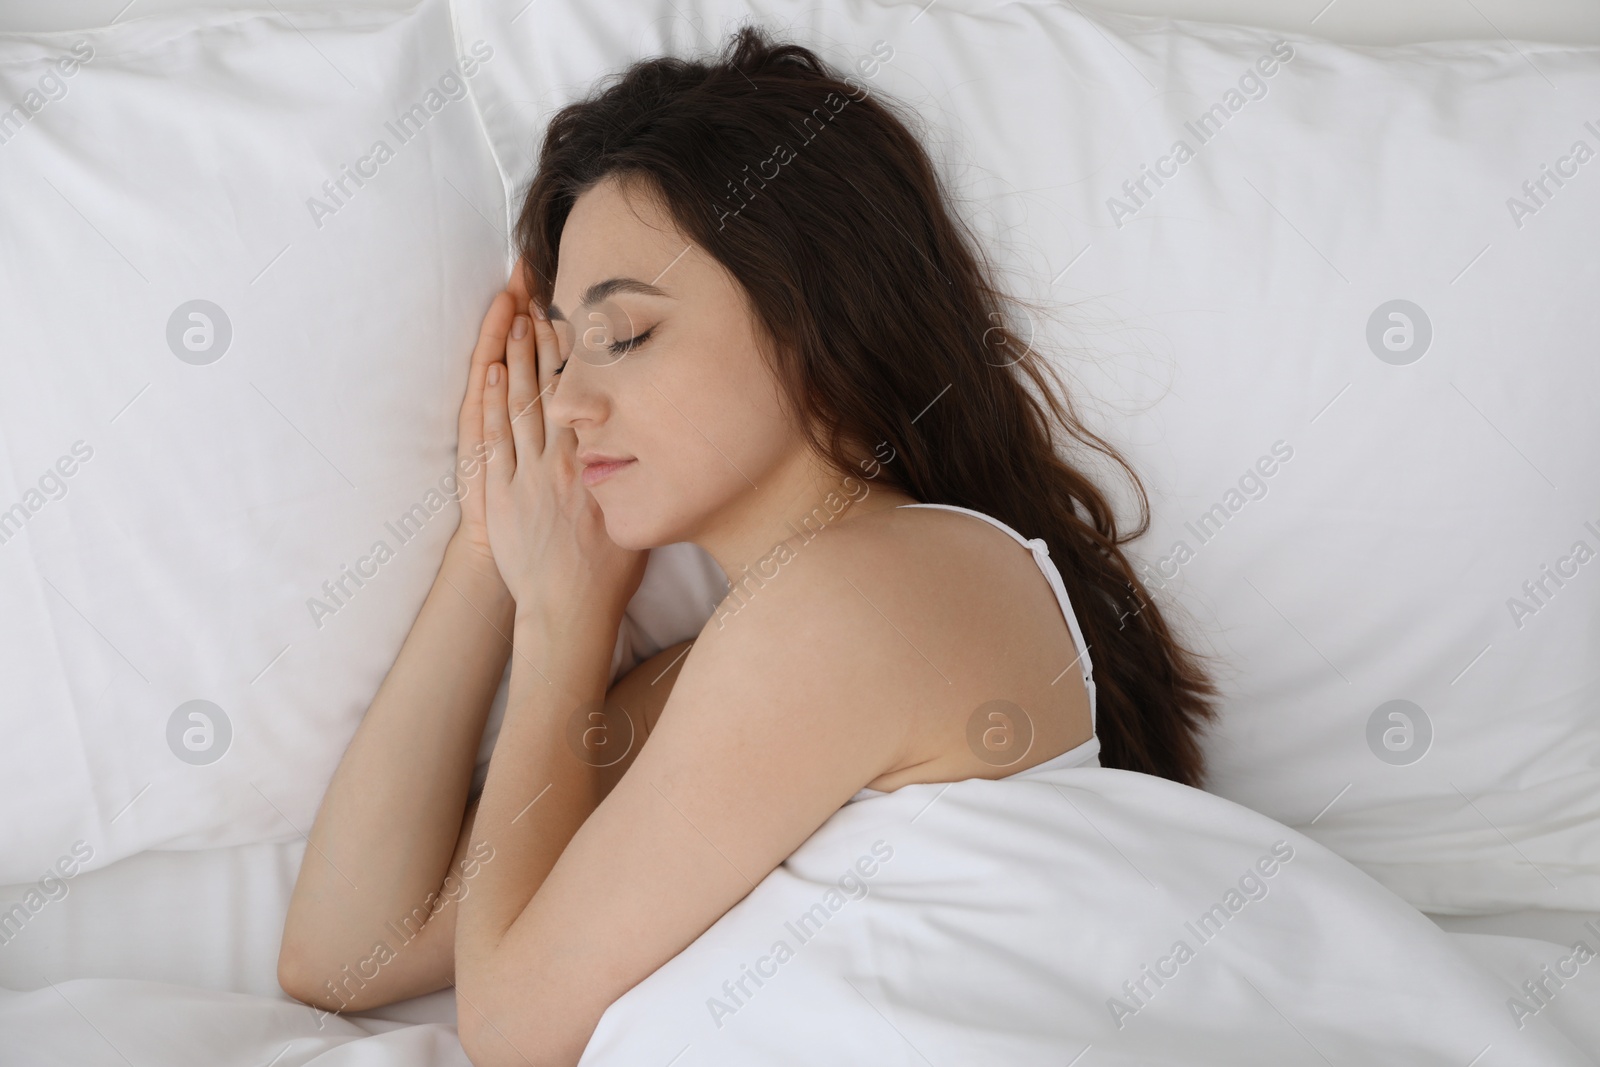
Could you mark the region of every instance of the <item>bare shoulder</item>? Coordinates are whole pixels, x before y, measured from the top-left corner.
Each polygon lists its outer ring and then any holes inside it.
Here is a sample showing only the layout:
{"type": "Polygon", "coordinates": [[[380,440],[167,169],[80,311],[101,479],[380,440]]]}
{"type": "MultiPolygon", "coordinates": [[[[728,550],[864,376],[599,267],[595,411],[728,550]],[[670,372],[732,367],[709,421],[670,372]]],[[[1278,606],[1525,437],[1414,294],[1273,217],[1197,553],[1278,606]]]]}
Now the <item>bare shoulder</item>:
{"type": "Polygon", "coordinates": [[[852,614],[857,630],[849,638],[870,680],[861,683],[876,699],[905,717],[908,733],[902,757],[871,785],[884,790],[915,782],[1003,776],[1053,757],[1093,736],[1087,692],[1074,665],[1078,657],[1066,620],[1049,582],[1030,551],[987,521],[947,509],[894,507],[837,526],[814,571],[846,586],[869,610],[852,614]],[[972,749],[969,725],[997,700],[1020,708],[1030,735],[1026,750],[999,767],[972,749]]]}
{"type": "Polygon", "coordinates": [[[894,628],[920,632],[929,647],[947,654],[956,670],[977,674],[969,656],[955,654],[961,650],[1028,647],[1030,634],[1040,631],[1040,648],[1060,646],[1057,637],[1071,638],[1049,583],[1029,550],[990,523],[967,514],[932,508],[893,508],[875,512],[838,526],[819,560],[825,569],[849,576],[861,596],[874,604],[894,628]]]}
{"type": "Polygon", "coordinates": [[[1002,776],[1051,757],[1090,737],[1087,695],[1073,665],[1076,649],[1048,582],[1027,550],[987,522],[943,509],[896,508],[859,515],[792,544],[739,577],[691,647],[672,646],[622,680],[651,705],[650,727],[679,677],[692,684],[708,673],[741,695],[742,702],[805,717],[836,745],[855,737],[886,754],[868,784],[887,790],[913,782],[1002,776]],[[1021,708],[1029,727],[1028,751],[1003,767],[981,758],[968,743],[970,721],[998,699],[1021,708]]]}
{"type": "Polygon", "coordinates": [[[784,599],[786,607],[842,608],[837,600],[845,594],[874,610],[891,608],[911,610],[956,606],[963,596],[987,588],[1006,571],[1014,577],[1039,574],[1029,555],[998,530],[979,520],[942,510],[915,508],[887,508],[841,521],[780,547],[731,580],[730,594],[707,624],[707,632],[724,628],[760,599],[784,599]]]}
{"type": "Polygon", "coordinates": [[[880,675],[866,668],[888,651],[896,630],[883,616],[887,586],[877,572],[891,543],[879,529],[881,512],[842,521],[785,543],[730,580],[730,591],[705,624],[684,667],[685,675],[724,657],[741,660],[736,669],[762,674],[774,688],[796,683],[819,695],[854,691],[867,700],[876,695],[875,688],[860,688],[880,675]]]}

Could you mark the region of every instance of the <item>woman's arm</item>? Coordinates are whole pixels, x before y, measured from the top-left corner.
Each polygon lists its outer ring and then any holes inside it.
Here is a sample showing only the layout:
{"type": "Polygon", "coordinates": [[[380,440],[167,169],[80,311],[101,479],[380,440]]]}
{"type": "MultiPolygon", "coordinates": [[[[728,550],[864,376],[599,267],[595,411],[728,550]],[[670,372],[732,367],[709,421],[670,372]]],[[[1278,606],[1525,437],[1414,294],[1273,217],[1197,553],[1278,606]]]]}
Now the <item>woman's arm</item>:
{"type": "MultiPolygon", "coordinates": [[[[454,980],[454,942],[460,900],[472,891],[472,879],[492,856],[485,846],[468,858],[479,801],[470,803],[442,882],[434,886],[437,911],[426,897],[423,902],[428,914],[414,913],[381,932],[379,938],[396,955],[388,964],[378,965],[376,958],[364,968],[359,963],[374,955],[370,944],[347,972],[325,959],[314,973],[302,976],[286,952],[280,959],[279,983],[291,994],[326,1011],[361,1011],[449,986],[454,980]],[[407,955],[406,965],[395,969],[402,945],[407,955]]],[[[638,664],[613,685],[607,695],[607,705],[622,708],[631,719],[632,742],[625,756],[601,772],[600,796],[606,795],[632,763],[657,722],[692,642],[684,641],[667,648],[638,664]]]]}
{"type": "Polygon", "coordinates": [[[453,976],[453,901],[472,888],[460,869],[471,824],[464,816],[474,763],[488,711],[505,665],[514,610],[509,594],[467,563],[458,544],[452,540],[436,580],[402,648],[339,765],[312,828],[287,917],[279,963],[279,983],[292,996],[330,1011],[357,1011],[443,988],[453,976]]]}
{"type": "Polygon", "coordinates": [[[462,854],[464,814],[473,768],[489,708],[508,659],[515,605],[487,543],[483,497],[482,390],[488,367],[502,360],[518,297],[502,291],[489,306],[473,353],[459,419],[456,476],[461,487],[461,520],[422,609],[343,757],[312,828],[287,917],[279,963],[279,982],[288,993],[329,1010],[360,1010],[442,988],[452,978],[454,897],[466,891],[458,865],[477,861],[462,854]]]}
{"type": "Polygon", "coordinates": [[[632,744],[624,757],[599,769],[597,804],[614,788],[637,757],[640,749],[654,730],[693,642],[685,641],[663,649],[640,663],[616,682],[607,694],[606,707],[626,714],[629,719],[632,744]]]}
{"type": "MultiPolygon", "coordinates": [[[[456,915],[476,876],[495,856],[487,841],[468,854],[478,804],[463,810],[486,717],[509,653],[515,605],[489,546],[486,525],[482,397],[489,365],[531,346],[529,338],[507,340],[513,319],[526,302],[519,270],[487,311],[471,363],[458,429],[458,477],[463,485],[461,522],[421,611],[337,770],[313,827],[289,910],[279,961],[279,984],[293,996],[329,1011],[360,1011],[443,988],[453,982],[456,915]]],[[[606,699],[626,708],[635,726],[627,754],[611,766],[590,769],[597,800],[608,792],[635,757],[666,700],[687,643],[664,650],[621,680],[606,699]]]]}
{"type": "Polygon", "coordinates": [[[597,807],[563,753],[559,693],[579,689],[591,681],[601,637],[519,616],[516,640],[544,651],[539,666],[553,682],[517,685],[517,675],[473,837],[496,850],[457,917],[457,1023],[463,1045],[477,1067],[573,1067],[604,1012],[615,1000],[691,943],[801,844],[861,786],[903,762],[913,710],[943,696],[947,684],[855,589],[871,570],[845,528],[820,538],[786,565],[785,578],[740,612],[736,625],[705,629],[685,662],[650,739],[621,781],[597,807]]]}

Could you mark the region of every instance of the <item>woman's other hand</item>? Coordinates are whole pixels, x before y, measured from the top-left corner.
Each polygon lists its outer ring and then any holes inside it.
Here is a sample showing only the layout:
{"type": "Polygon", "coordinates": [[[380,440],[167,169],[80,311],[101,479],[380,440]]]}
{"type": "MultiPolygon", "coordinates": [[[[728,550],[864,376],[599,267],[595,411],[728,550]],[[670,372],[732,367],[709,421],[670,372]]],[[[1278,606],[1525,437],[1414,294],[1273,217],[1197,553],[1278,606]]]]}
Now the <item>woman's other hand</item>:
{"type": "Polygon", "coordinates": [[[466,393],[458,417],[458,446],[456,470],[461,510],[459,525],[452,541],[460,556],[469,566],[488,575],[499,577],[487,530],[485,498],[485,474],[488,449],[483,440],[483,397],[487,369],[491,364],[503,365],[507,339],[519,302],[514,292],[509,289],[496,295],[484,317],[477,342],[472,354],[466,393]]]}
{"type": "Polygon", "coordinates": [[[613,629],[641,581],[649,551],[622,549],[609,538],[602,510],[582,482],[575,431],[548,419],[542,399],[557,387],[562,345],[552,324],[535,303],[519,304],[505,342],[505,364],[491,363],[484,374],[482,439],[488,450],[484,499],[487,529],[496,564],[517,605],[517,616],[533,616],[548,625],[562,626],[591,621],[613,629]]]}

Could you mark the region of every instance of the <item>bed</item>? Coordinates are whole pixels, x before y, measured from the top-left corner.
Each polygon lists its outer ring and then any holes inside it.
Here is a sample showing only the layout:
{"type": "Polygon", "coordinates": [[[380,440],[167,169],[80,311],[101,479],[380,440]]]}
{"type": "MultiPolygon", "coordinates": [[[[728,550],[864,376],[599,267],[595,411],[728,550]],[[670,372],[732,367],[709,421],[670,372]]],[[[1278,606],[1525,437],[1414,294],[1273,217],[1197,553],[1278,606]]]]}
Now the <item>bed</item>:
{"type": "MultiPolygon", "coordinates": [[[[911,787],[843,811],[704,939],[613,1006],[583,1062],[1283,1063],[1595,1063],[1600,1049],[1600,941],[1600,563],[1600,363],[1600,255],[1600,17],[1587,5],[1386,9],[1365,5],[854,3],[343,3],[331,8],[141,0],[69,8],[24,2],[0,19],[0,390],[0,798],[0,1063],[463,1064],[450,990],[357,1015],[326,1015],[286,997],[274,978],[283,917],[321,791],[425,593],[454,520],[446,487],[466,358],[483,307],[511,264],[508,234],[542,117],[636,54],[703,50],[740,17],[786,27],[866,85],[906,101],[1015,289],[1056,314],[1019,324],[1077,383],[1082,413],[1148,476],[1152,524],[1134,548],[1148,588],[1187,611],[1191,638],[1225,663],[1226,709],[1208,740],[1209,796],[1105,770],[1028,783],[911,787]],[[781,976],[789,995],[740,983],[772,918],[806,911],[880,839],[901,849],[781,976]],[[1237,917],[1186,975],[1170,947],[1245,875],[1237,917]],[[986,892],[998,879],[1033,926],[1005,926],[986,892]],[[1387,951],[1395,974],[1360,994],[1362,969],[1387,951]],[[939,1000],[979,975],[989,996],[939,1000]],[[395,549],[381,566],[359,563],[378,539],[395,549]]],[[[616,643],[613,674],[697,632],[727,585],[705,554],[684,544],[657,551],[616,643]]],[[[503,686],[479,755],[480,784],[506,697],[503,686]]]]}

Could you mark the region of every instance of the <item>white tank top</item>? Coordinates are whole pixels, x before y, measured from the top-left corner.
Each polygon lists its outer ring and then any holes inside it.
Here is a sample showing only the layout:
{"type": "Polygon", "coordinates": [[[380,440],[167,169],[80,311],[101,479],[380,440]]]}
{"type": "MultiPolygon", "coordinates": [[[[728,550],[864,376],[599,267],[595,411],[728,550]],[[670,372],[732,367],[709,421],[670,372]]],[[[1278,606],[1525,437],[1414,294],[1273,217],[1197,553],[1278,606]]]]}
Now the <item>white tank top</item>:
{"type": "MultiPolygon", "coordinates": [[[[984,520],[1000,529],[1032,552],[1034,560],[1044,574],[1054,593],[1071,634],[1076,649],[1077,659],[1088,698],[1092,730],[1096,731],[1089,740],[1053,758],[1003,777],[1005,779],[1022,777],[1041,772],[1076,766],[1099,766],[1100,743],[1097,732],[1096,691],[1088,648],[1058,570],[1050,558],[1047,543],[1041,538],[1026,539],[1001,521],[981,512],[953,505],[926,503],[916,503],[899,506],[937,508],[964,513],[984,520]]],[[[851,798],[850,803],[871,797],[884,795],[884,791],[862,788],[851,798]]]]}

